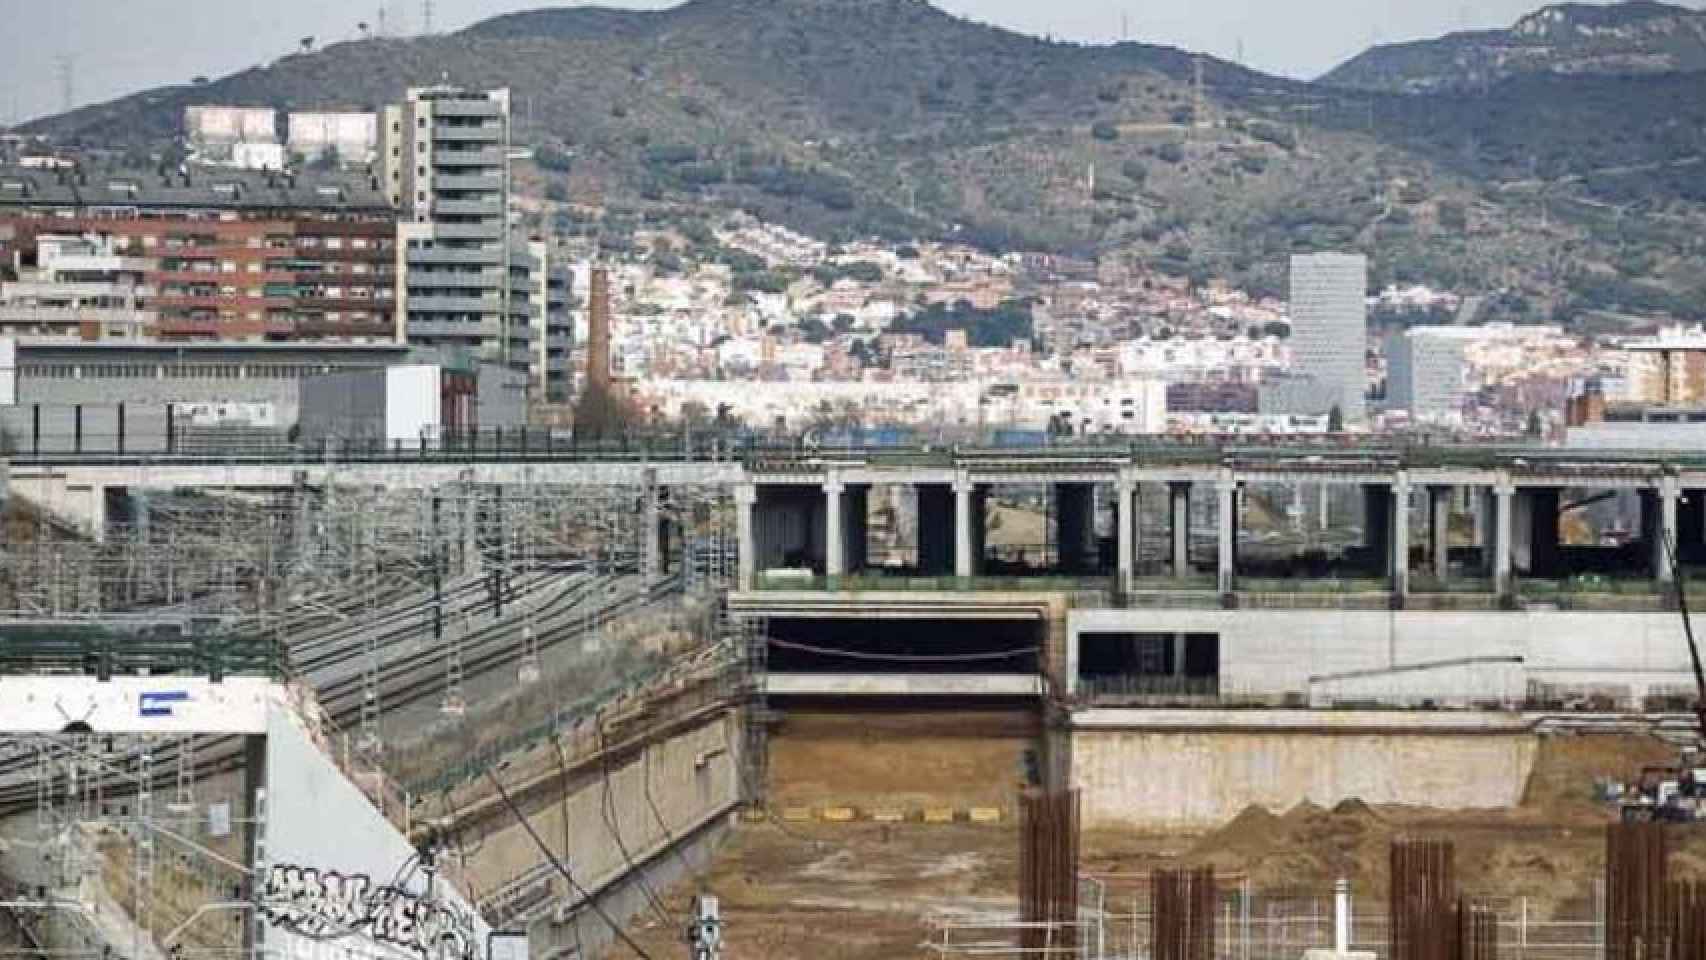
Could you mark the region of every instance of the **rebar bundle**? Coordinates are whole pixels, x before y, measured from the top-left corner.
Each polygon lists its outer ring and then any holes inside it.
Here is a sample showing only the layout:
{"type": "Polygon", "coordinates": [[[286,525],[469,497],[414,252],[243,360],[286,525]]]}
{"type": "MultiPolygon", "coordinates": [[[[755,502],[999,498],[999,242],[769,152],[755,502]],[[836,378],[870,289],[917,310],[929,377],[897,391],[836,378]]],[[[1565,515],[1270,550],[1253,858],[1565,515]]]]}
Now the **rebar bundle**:
{"type": "Polygon", "coordinates": [[[1457,890],[1454,869],[1454,847],[1449,841],[1402,839],[1393,842],[1390,849],[1390,919],[1392,960],[1457,960],[1459,942],[1457,890]]]}
{"type": "Polygon", "coordinates": [[[1606,865],[1607,912],[1606,917],[1606,960],[1667,960],[1668,930],[1666,875],[1669,855],[1668,838],[1663,825],[1651,823],[1620,823],[1607,826],[1606,865]]]}
{"type": "Polygon", "coordinates": [[[1215,917],[1218,904],[1218,896],[1213,868],[1161,870],[1154,873],[1151,887],[1154,960],[1212,960],[1215,956],[1215,917]]]}
{"type": "Polygon", "coordinates": [[[1475,903],[1465,899],[1459,903],[1458,911],[1460,922],[1460,945],[1459,957],[1463,960],[1499,960],[1499,921],[1496,911],[1488,905],[1475,903]]]}
{"type": "Polygon", "coordinates": [[[1069,953],[1078,947],[1078,885],[1080,796],[1077,790],[1030,790],[1020,795],[1020,890],[1021,948],[1042,955],[1069,953]]]}

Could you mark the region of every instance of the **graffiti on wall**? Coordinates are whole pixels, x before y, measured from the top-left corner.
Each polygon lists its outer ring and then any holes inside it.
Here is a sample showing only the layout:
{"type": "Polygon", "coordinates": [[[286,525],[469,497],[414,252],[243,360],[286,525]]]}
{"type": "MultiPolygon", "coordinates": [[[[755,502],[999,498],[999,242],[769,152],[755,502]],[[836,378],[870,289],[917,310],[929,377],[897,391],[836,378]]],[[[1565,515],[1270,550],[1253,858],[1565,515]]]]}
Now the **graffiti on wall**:
{"type": "Polygon", "coordinates": [[[476,960],[478,941],[472,916],[457,904],[441,897],[430,897],[391,885],[375,885],[370,877],[286,864],[270,867],[259,907],[264,917],[275,926],[307,938],[328,939],[353,935],[399,947],[430,960],[476,960]]]}

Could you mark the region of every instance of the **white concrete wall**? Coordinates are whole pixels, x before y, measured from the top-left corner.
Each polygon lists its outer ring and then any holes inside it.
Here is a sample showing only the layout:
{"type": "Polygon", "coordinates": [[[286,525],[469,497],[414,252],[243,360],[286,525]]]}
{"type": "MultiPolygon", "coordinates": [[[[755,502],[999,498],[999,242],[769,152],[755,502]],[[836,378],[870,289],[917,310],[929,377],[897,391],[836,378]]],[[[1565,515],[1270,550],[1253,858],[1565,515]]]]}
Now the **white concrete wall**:
{"type": "MultiPolygon", "coordinates": [[[[273,884],[262,897],[268,911],[264,945],[284,956],[314,956],[318,942],[291,929],[288,921],[299,916],[308,923],[326,907],[302,869],[368,879],[372,889],[392,885],[418,897],[426,892],[428,874],[407,868],[415,848],[329,760],[284,710],[274,709],[268,714],[266,756],[268,790],[264,850],[269,873],[261,882],[273,884]],[[286,878],[304,881],[299,894],[286,894],[295,888],[286,878]]],[[[464,896],[442,877],[433,885],[433,894],[453,912],[460,941],[483,949],[489,927],[464,896]]],[[[399,944],[378,942],[367,936],[381,927],[362,925],[363,934],[339,939],[337,956],[355,960],[409,960],[415,953],[399,944]]]]}
{"type": "Polygon", "coordinates": [[[441,420],[440,369],[431,365],[391,366],[385,370],[385,437],[388,441],[418,444],[424,439],[437,440],[441,420]]]}
{"type": "Polygon", "coordinates": [[[1074,717],[1071,774],[1083,793],[1085,826],[1180,830],[1213,830],[1254,804],[1279,814],[1305,801],[1328,807],[1353,797],[1371,804],[1403,803],[1453,809],[1510,807],[1519,803],[1535,759],[1538,738],[1522,723],[1425,724],[1401,728],[1392,725],[1411,719],[1403,715],[1263,711],[1255,715],[1268,722],[1245,727],[1236,715],[1179,711],[1091,711],[1074,717]]]}
{"type": "Polygon", "coordinates": [[[1658,688],[1692,684],[1687,648],[1678,616],[1673,613],[1356,611],[1123,610],[1075,610],[1069,615],[1070,677],[1076,680],[1078,639],[1082,632],[1211,633],[1220,635],[1220,688],[1223,696],[1274,699],[1290,694],[1308,697],[1343,691],[1344,699],[1366,699],[1385,690],[1398,699],[1429,694],[1439,698],[1500,700],[1518,684],[1509,667],[1492,661],[1519,657],[1521,686],[1554,685],[1577,689],[1622,689],[1635,700],[1658,688]],[[1417,677],[1413,668],[1430,665],[1435,668],[1417,677]],[[1333,677],[1352,673],[1372,674],[1355,678],[1333,677]]]}

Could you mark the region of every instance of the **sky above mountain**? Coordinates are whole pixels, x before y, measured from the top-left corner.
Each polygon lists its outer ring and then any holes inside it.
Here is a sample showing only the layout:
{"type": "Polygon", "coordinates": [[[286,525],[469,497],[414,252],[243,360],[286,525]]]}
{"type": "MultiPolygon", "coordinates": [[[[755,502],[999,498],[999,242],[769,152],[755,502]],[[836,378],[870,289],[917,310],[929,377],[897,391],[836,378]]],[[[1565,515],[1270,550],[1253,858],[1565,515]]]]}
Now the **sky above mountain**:
{"type": "MultiPolygon", "coordinates": [[[[154,86],[185,82],[195,75],[218,76],[267,62],[294,49],[308,35],[323,43],[356,38],[360,20],[378,30],[382,11],[386,33],[408,36],[423,29],[425,0],[19,0],[0,0],[0,125],[99,101],[154,86]]],[[[1456,30],[1505,26],[1540,5],[1536,0],[1176,0],[1159,4],[1125,0],[938,0],[937,6],[959,16],[1036,35],[1102,44],[1124,38],[1202,51],[1266,71],[1302,78],[1315,77],[1372,44],[1427,38],[1456,30]]],[[[455,30],[496,14],[553,5],[541,0],[431,0],[435,30],[455,30]]],[[[655,9],[674,5],[677,0],[611,0],[600,5],[655,9]]]]}

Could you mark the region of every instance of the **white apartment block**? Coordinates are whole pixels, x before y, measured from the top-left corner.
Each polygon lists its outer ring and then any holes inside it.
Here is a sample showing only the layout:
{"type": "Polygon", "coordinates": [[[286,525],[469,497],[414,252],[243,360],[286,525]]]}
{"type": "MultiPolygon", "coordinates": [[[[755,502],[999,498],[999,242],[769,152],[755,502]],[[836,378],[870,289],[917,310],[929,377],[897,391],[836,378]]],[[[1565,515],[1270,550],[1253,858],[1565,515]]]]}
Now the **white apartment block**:
{"type": "Polygon", "coordinates": [[[1415,419],[1450,419],[1461,414],[1464,402],[1472,387],[1468,354],[1470,347],[1489,338],[1492,332],[1486,328],[1425,326],[1412,328],[1387,338],[1387,405],[1389,409],[1406,411],[1415,419]]]}
{"type": "Polygon", "coordinates": [[[0,284],[0,335],[14,336],[26,341],[48,339],[137,339],[151,333],[155,315],[141,306],[152,291],[144,282],[151,263],[148,259],[121,255],[112,237],[65,235],[42,235],[38,241],[37,267],[19,269],[19,280],[0,284]]]}

